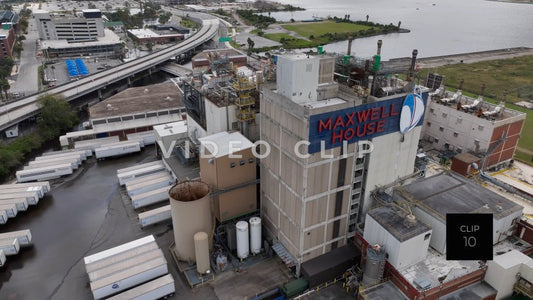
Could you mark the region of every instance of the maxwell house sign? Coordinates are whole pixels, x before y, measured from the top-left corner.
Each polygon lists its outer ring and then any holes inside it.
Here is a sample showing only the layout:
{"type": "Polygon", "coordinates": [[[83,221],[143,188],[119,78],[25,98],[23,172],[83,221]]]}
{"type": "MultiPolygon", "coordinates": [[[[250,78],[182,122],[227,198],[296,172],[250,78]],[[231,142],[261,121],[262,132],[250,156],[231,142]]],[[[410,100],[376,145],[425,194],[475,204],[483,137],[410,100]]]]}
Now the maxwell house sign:
{"type": "Polygon", "coordinates": [[[349,143],[353,143],[362,140],[367,140],[372,138],[399,131],[404,134],[413,128],[422,125],[423,117],[428,94],[422,94],[419,90],[414,93],[396,98],[357,106],[340,110],[311,116],[310,123],[309,140],[308,153],[312,154],[321,151],[321,141],[324,141],[325,145],[324,149],[329,149],[341,146],[345,140],[349,143]]]}

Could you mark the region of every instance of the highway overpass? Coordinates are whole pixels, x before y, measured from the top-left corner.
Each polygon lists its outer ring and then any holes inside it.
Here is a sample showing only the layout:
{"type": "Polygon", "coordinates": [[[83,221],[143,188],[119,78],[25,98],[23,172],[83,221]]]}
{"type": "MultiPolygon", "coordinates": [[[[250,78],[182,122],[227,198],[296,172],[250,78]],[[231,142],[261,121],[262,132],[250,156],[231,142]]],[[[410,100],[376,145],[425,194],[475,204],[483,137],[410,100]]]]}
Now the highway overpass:
{"type": "Polygon", "coordinates": [[[127,78],[139,72],[149,69],[174,58],[179,55],[195,48],[215,37],[218,31],[220,22],[218,19],[203,19],[201,30],[199,30],[189,38],[175,45],[155,52],[146,56],[127,62],[115,67],[56,87],[24,98],[20,100],[0,107],[0,132],[37,113],[39,109],[36,101],[39,96],[46,94],[62,95],[69,101],[97,90],[110,84],[127,78]]]}

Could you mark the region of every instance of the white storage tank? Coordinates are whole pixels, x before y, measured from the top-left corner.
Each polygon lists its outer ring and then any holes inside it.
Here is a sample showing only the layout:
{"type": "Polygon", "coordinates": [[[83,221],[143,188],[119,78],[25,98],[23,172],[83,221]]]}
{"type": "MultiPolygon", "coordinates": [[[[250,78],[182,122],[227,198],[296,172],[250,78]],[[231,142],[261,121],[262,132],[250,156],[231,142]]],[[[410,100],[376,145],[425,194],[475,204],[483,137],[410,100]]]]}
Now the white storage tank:
{"type": "Polygon", "coordinates": [[[261,245],[262,237],[261,232],[261,219],[258,217],[253,217],[249,219],[250,229],[250,250],[253,255],[260,253],[261,249],[261,245]]]}
{"type": "Polygon", "coordinates": [[[195,256],[196,260],[197,272],[200,274],[204,274],[208,273],[210,269],[209,254],[209,247],[208,234],[204,232],[199,232],[194,235],[195,256]]]}
{"type": "Polygon", "coordinates": [[[247,258],[249,254],[249,237],[248,222],[244,221],[239,221],[236,225],[236,229],[237,235],[236,233],[237,249],[237,255],[241,260],[247,258]]]}
{"type": "Polygon", "coordinates": [[[194,236],[197,232],[211,232],[212,228],[212,220],[210,200],[209,189],[208,185],[200,181],[184,181],[169,189],[169,195],[173,225],[175,244],[175,253],[180,260],[185,261],[196,261],[195,253],[194,236]]]}

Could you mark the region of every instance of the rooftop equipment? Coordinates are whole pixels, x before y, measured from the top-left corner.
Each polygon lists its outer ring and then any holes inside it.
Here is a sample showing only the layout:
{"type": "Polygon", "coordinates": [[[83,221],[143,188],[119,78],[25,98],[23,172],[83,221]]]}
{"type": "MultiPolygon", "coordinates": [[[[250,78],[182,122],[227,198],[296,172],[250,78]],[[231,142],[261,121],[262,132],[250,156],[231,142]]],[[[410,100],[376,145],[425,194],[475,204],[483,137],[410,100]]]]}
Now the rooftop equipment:
{"type": "Polygon", "coordinates": [[[240,221],[236,223],[237,239],[237,256],[242,260],[247,258],[249,254],[249,243],[248,222],[244,221],[240,221]]]}

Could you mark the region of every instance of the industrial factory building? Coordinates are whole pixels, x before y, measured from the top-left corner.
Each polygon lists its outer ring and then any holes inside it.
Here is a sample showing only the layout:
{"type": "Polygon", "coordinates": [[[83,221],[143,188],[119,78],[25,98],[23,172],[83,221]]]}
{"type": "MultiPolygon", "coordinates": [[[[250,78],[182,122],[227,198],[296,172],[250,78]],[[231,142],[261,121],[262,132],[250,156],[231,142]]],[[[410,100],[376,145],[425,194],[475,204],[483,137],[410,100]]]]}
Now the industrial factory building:
{"type": "Polygon", "coordinates": [[[429,141],[434,149],[441,150],[452,150],[459,153],[464,152],[470,152],[481,158],[481,168],[485,170],[512,161],[526,117],[526,113],[506,108],[503,102],[497,105],[484,101],[481,96],[475,99],[462,95],[460,90],[454,93],[437,90],[428,101],[422,135],[425,140],[429,141]]]}
{"type": "Polygon", "coordinates": [[[277,70],[277,86],[264,86],[261,102],[261,139],[270,145],[270,154],[261,161],[261,210],[267,233],[282,244],[297,262],[297,275],[301,264],[346,244],[356,233],[358,224],[370,209],[372,201],[369,194],[379,186],[391,183],[402,177],[413,174],[421,128],[421,123],[426,92],[415,97],[418,105],[407,121],[409,126],[400,132],[400,113],[405,99],[414,96],[407,91],[413,91],[413,85],[390,89],[390,93],[379,99],[372,95],[360,97],[347,87],[338,85],[333,79],[335,58],[323,55],[309,56],[302,54],[278,55],[277,70]],[[362,153],[370,148],[358,143],[362,141],[371,141],[374,147],[369,155],[362,153]]]}

